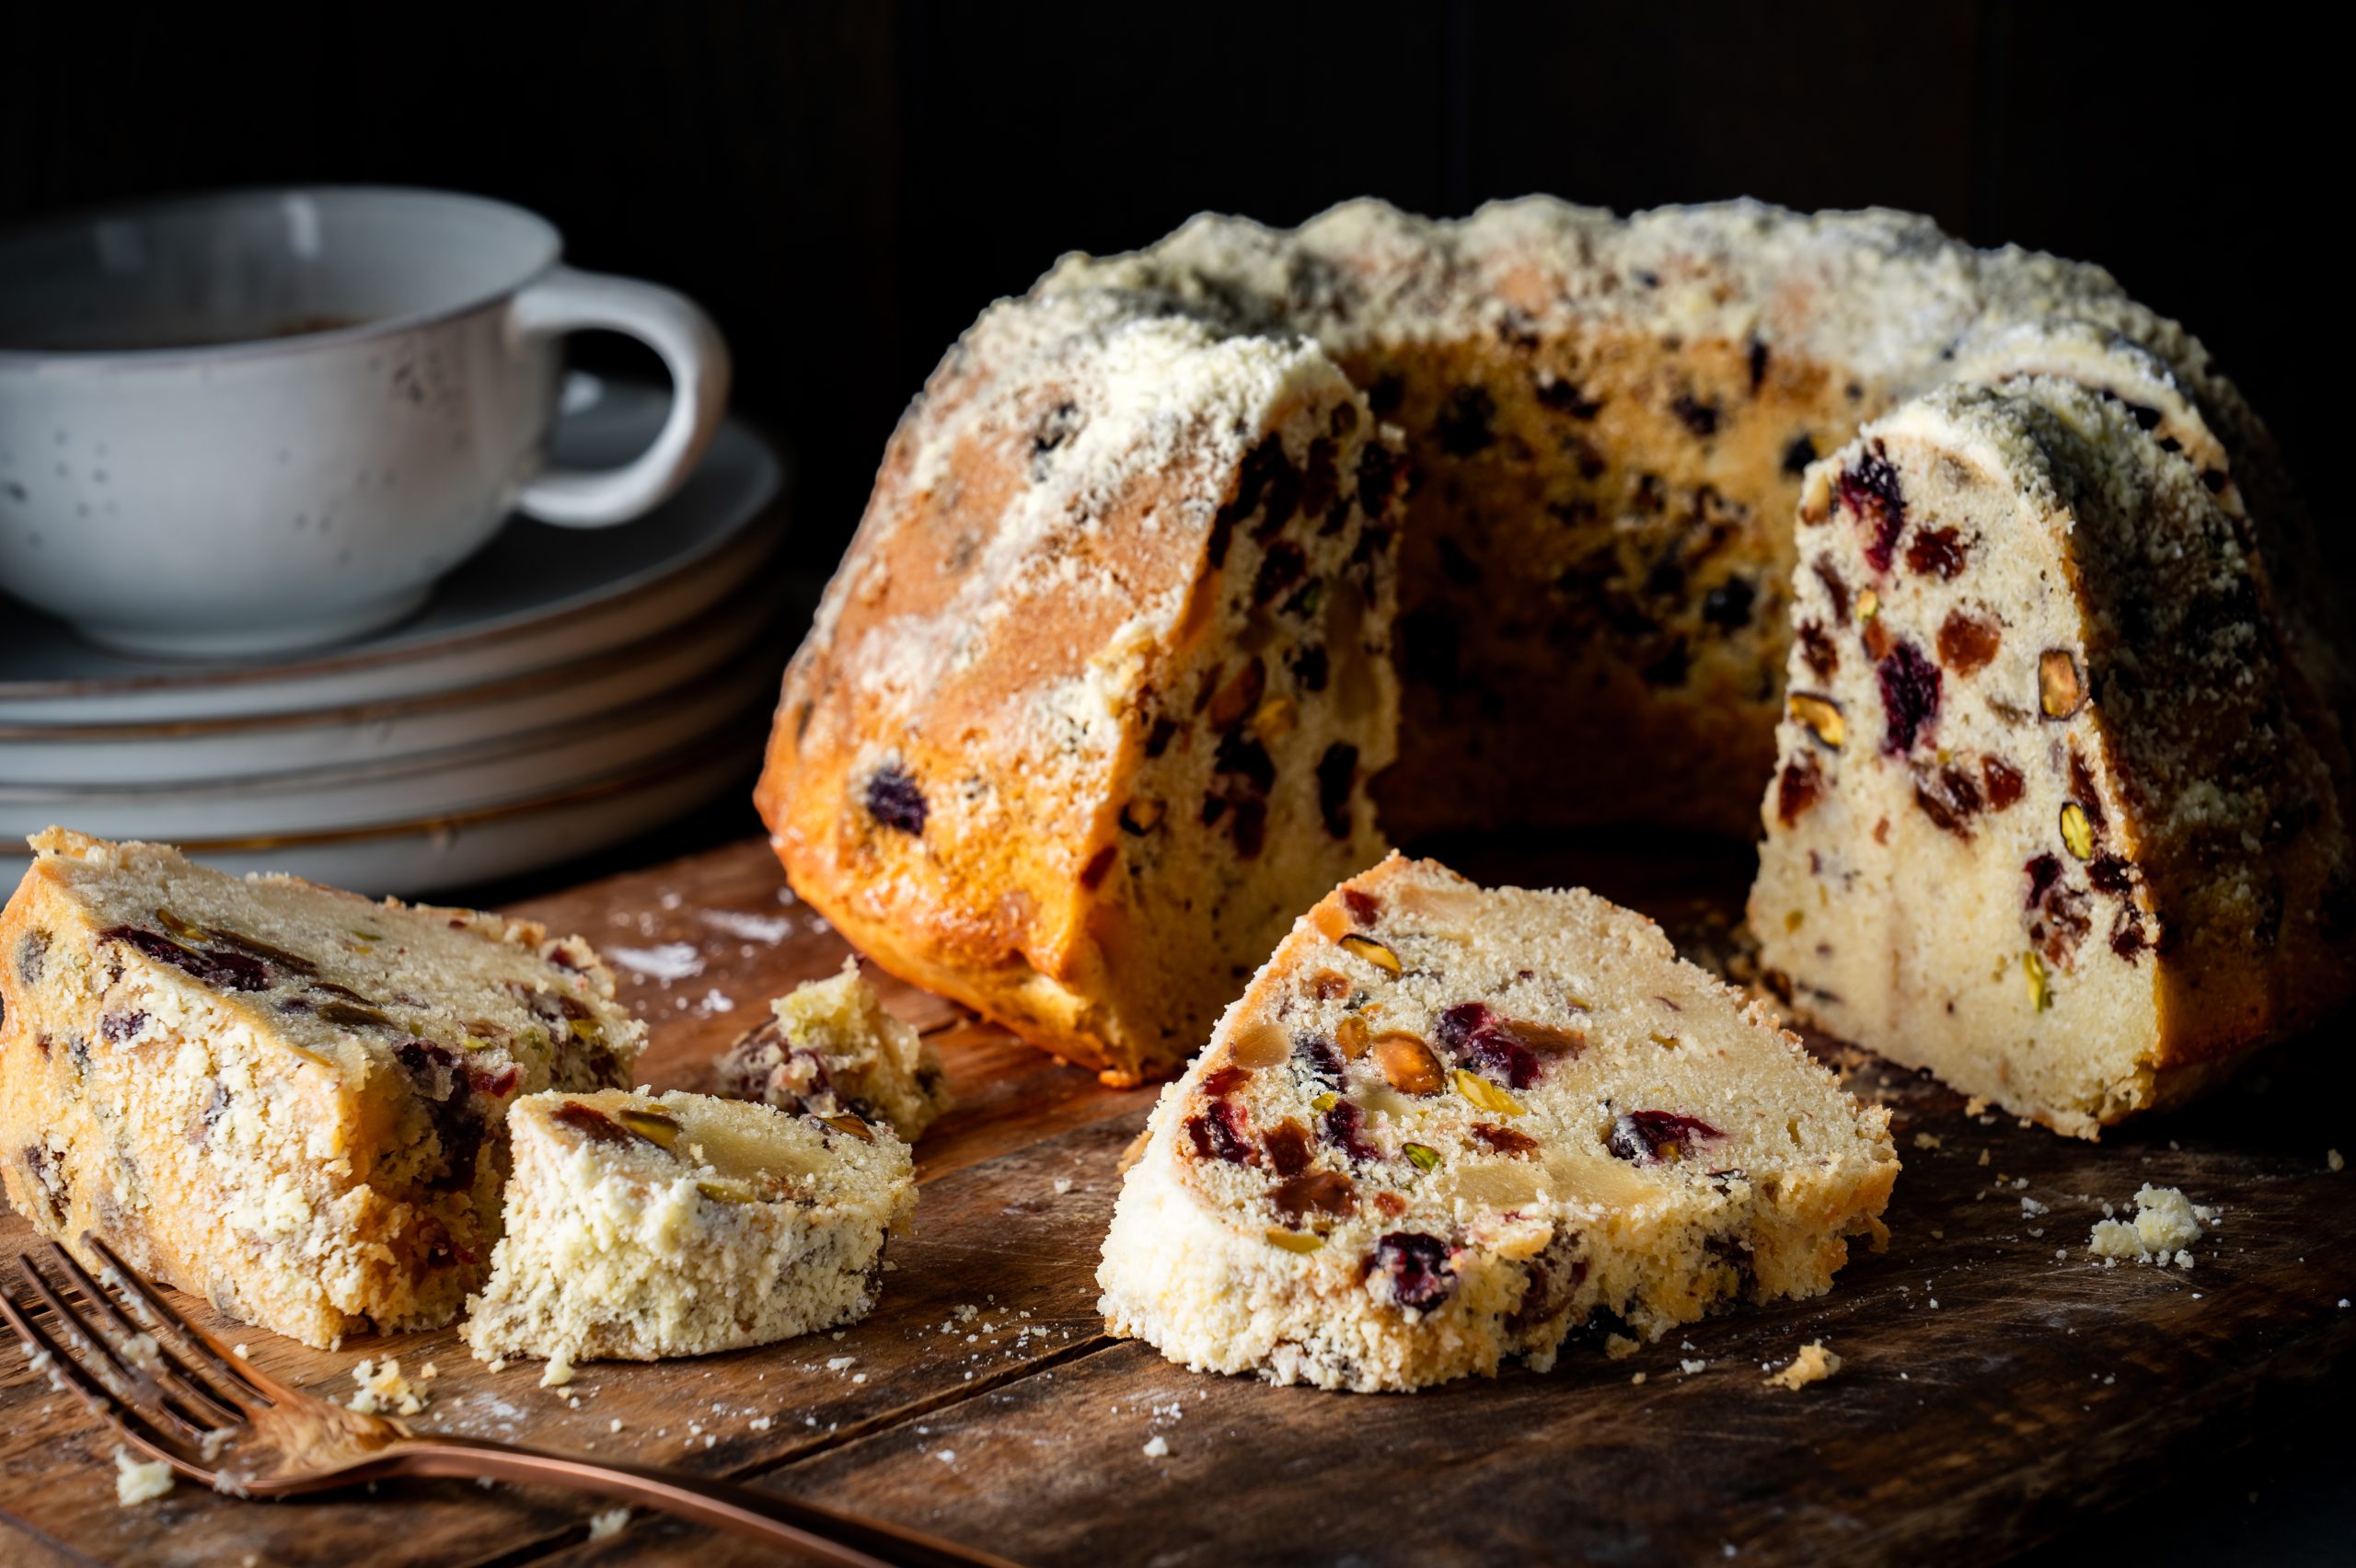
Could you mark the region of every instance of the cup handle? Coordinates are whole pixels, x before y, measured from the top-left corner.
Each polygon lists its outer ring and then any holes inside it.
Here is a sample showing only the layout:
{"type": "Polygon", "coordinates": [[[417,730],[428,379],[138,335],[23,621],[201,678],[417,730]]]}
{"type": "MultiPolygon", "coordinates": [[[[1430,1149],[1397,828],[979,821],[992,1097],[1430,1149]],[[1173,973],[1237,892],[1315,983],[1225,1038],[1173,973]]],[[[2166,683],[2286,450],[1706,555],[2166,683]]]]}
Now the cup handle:
{"type": "Polygon", "coordinates": [[[683,482],[706,450],[724,413],[731,370],[729,352],[710,317],[684,295],[658,284],[560,266],[520,290],[513,304],[514,327],[526,338],[589,329],[618,330],[643,341],[663,359],[673,382],[671,405],[661,429],[647,450],[630,463],[605,470],[551,469],[528,481],[518,495],[518,509],[541,522],[566,527],[596,528],[629,521],[651,510],[683,482]]]}

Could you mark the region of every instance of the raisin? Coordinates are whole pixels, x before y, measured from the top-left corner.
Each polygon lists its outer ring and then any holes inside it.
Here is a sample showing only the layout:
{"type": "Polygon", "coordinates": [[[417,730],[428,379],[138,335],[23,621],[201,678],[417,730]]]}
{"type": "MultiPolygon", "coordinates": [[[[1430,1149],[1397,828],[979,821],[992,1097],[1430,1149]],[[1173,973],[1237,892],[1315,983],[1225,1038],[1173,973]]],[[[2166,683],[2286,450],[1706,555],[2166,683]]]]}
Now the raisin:
{"type": "Polygon", "coordinates": [[[1586,398],[1576,384],[1558,376],[1541,381],[1535,387],[1535,398],[1543,407],[1579,421],[1592,421],[1600,411],[1602,402],[1586,398]]]}
{"type": "Polygon", "coordinates": [[[1735,575],[1713,588],[1704,596],[1702,612],[1703,620],[1726,632],[1738,631],[1750,623],[1756,591],[1749,579],[1735,575]]]}
{"type": "Polygon", "coordinates": [[[595,1142],[625,1148],[644,1140],[599,1109],[580,1101],[567,1101],[550,1113],[553,1119],[595,1142]]]}
{"type": "Polygon", "coordinates": [[[1229,1064],[1214,1069],[1206,1075],[1201,1086],[1205,1097],[1215,1099],[1230,1094],[1251,1080],[1252,1069],[1238,1065],[1229,1064]]]}
{"type": "Polygon", "coordinates": [[[1312,643],[1300,646],[1290,657],[1289,661],[1299,688],[1305,693],[1317,693],[1325,690],[1330,677],[1329,656],[1322,644],[1312,643]]]}
{"type": "Polygon", "coordinates": [[[1398,477],[1399,466],[1397,454],[1380,443],[1369,442],[1361,450],[1357,466],[1357,489],[1359,507],[1369,518],[1379,515],[1389,503],[1398,477]]]}
{"type": "Polygon", "coordinates": [[[38,984],[44,970],[46,956],[53,940],[46,930],[33,930],[24,933],[18,940],[15,958],[17,969],[21,982],[29,986],[38,984]]]}
{"type": "Polygon", "coordinates": [[[1698,439],[1707,439],[1716,432],[1721,413],[1715,404],[1697,399],[1690,393],[1680,393],[1671,403],[1670,411],[1688,431],[1698,439]]]}
{"type": "Polygon", "coordinates": [[[1877,666],[1877,676],[1888,721],[1883,748],[1885,755],[1902,755],[1912,749],[1925,729],[1936,724],[1941,698],[1941,671],[1910,640],[1900,640],[1877,666]]]}
{"type": "Polygon", "coordinates": [[[1387,1281],[1392,1299],[1401,1307],[1426,1310],[1445,1301],[1456,1287],[1456,1274],[1449,1262],[1449,1249],[1439,1238],[1422,1232],[1392,1232],[1381,1237],[1368,1261],[1369,1272],[1380,1272],[1387,1281]]]}
{"type": "Polygon", "coordinates": [[[1508,1088],[1526,1089],[1539,1081],[1542,1069],[1537,1055],[1517,1032],[1515,1026],[1498,1018],[1484,1003],[1468,1001],[1445,1009],[1435,1021],[1434,1036],[1439,1044],[1459,1061],[1486,1078],[1508,1088]]]}
{"type": "Polygon", "coordinates": [[[1811,620],[1800,623],[1796,636],[1804,661],[1819,681],[1830,681],[1839,668],[1839,651],[1819,622],[1811,620]]]}
{"type": "Polygon", "coordinates": [[[1349,838],[1352,829],[1350,804],[1357,770],[1358,750],[1354,744],[1336,741],[1326,749],[1316,767],[1316,778],[1320,812],[1328,835],[1338,839],[1349,838]]]}
{"type": "Polygon", "coordinates": [[[466,1075],[459,1067],[456,1052],[431,1042],[412,1039],[397,1045],[394,1055],[414,1087],[439,1147],[440,1164],[426,1184],[433,1191],[456,1191],[471,1187],[488,1129],[484,1114],[473,1104],[466,1075]]]}
{"type": "Polygon", "coordinates": [[[1098,850],[1082,868],[1080,878],[1082,889],[1092,890],[1101,884],[1117,859],[1117,845],[1108,844],[1098,850]]]}
{"type": "Polygon", "coordinates": [[[1207,707],[1207,721],[1215,730],[1229,730],[1244,721],[1256,709],[1265,693],[1266,671],[1264,660],[1255,654],[1232,675],[1221,682],[1219,671],[1213,671],[1207,678],[1206,688],[1213,691],[1207,707]]]}
{"type": "Polygon", "coordinates": [[[2028,879],[2028,890],[2024,907],[2033,909],[2042,902],[2046,894],[2059,878],[2062,869],[2061,859],[2050,853],[2043,853],[2032,858],[2025,863],[2024,870],[2028,879]]]}
{"type": "Polygon", "coordinates": [[[148,1015],[144,1011],[136,1010],[127,1013],[110,1012],[102,1016],[99,1025],[99,1032],[102,1038],[112,1043],[122,1043],[139,1033],[148,1021],[148,1015]]]}
{"type": "Polygon", "coordinates": [[[120,926],[100,932],[100,940],[133,946],[149,958],[181,970],[198,982],[218,988],[248,992],[265,990],[272,982],[262,962],[244,953],[201,951],[186,947],[157,932],[142,928],[120,926]]]}
{"type": "Polygon", "coordinates": [[[1699,1118],[1661,1111],[1648,1110],[1623,1113],[1616,1117],[1607,1143],[1611,1154],[1622,1159],[1643,1164],[1656,1164],[1685,1155],[1695,1142],[1720,1140],[1727,1135],[1699,1118]]]}
{"type": "Polygon", "coordinates": [[[1994,755],[1983,755],[1981,759],[1982,778],[1991,811],[2003,812],[2021,800],[2025,789],[2022,773],[1994,755]]]}
{"type": "Polygon", "coordinates": [[[1308,450],[1301,483],[1299,508],[1304,515],[1313,517],[1324,514],[1333,504],[1340,489],[1334,444],[1329,438],[1319,437],[1312,440],[1308,450]]]}
{"type": "Polygon", "coordinates": [[[1322,1141],[1339,1149],[1354,1161],[1369,1162],[1381,1159],[1380,1150],[1365,1139],[1361,1108],[1350,1101],[1339,1101],[1323,1114],[1320,1129],[1322,1141]]]}
{"type": "Polygon", "coordinates": [[[1967,550],[1956,528],[1924,528],[1917,532],[1906,553],[1907,565],[1917,574],[1953,580],[1965,569],[1967,550]]]}
{"type": "Polygon", "coordinates": [[[1254,859],[1265,848],[1267,809],[1265,801],[1255,797],[1235,801],[1234,815],[1230,824],[1230,832],[1239,856],[1246,859],[1254,859]]]}
{"type": "Polygon", "coordinates": [[[1493,1151],[1517,1158],[1535,1153],[1539,1147],[1537,1140],[1516,1130],[1488,1124],[1475,1124],[1469,1129],[1473,1137],[1493,1151]]]}
{"type": "Polygon", "coordinates": [[[2069,748],[2068,767],[2072,794],[2084,811],[2091,825],[2098,831],[2105,826],[2106,819],[2100,802],[2099,792],[2089,768],[2073,740],[2069,748]]]}
{"type": "Polygon", "coordinates": [[[65,1225],[70,1205],[70,1191],[61,1174],[52,1174],[48,1149],[41,1145],[29,1145],[21,1149],[21,1158],[34,1188],[40,1193],[55,1227],[62,1228],[65,1225]]]}
{"type": "Polygon", "coordinates": [[[1263,1140],[1270,1164],[1278,1175],[1288,1177],[1296,1175],[1307,1170],[1311,1159],[1308,1131],[1299,1120],[1288,1119],[1270,1130],[1263,1140]]]}
{"type": "Polygon", "coordinates": [[[1230,730],[1220,737],[1214,761],[1214,771],[1242,779],[1253,794],[1264,796],[1274,787],[1275,766],[1265,748],[1259,740],[1243,730],[1230,730]]]}
{"type": "Polygon", "coordinates": [[[1198,1158],[1239,1164],[1251,1163],[1253,1158],[1252,1146],[1239,1125],[1240,1113],[1231,1101],[1218,1100],[1212,1101],[1202,1113],[1188,1117],[1185,1127],[1198,1158]]]}
{"type": "Polygon", "coordinates": [[[1356,888],[1342,889],[1343,903],[1355,922],[1362,928],[1370,928],[1380,917],[1381,908],[1380,901],[1372,895],[1356,888]]]}
{"type": "Polygon", "coordinates": [[[1496,440],[1491,425],[1496,409],[1494,398],[1486,389],[1478,386],[1457,388],[1436,414],[1433,430],[1442,449],[1455,457],[1470,457],[1490,447],[1496,440]]]}
{"type": "Polygon", "coordinates": [[[1803,433],[1795,436],[1784,449],[1781,462],[1782,472],[1787,476],[1797,477],[1803,474],[1807,467],[1817,459],[1818,453],[1815,444],[1807,434],[1803,433]]]}
{"type": "Polygon", "coordinates": [[[1836,624],[1845,626],[1850,622],[1851,592],[1829,558],[1818,557],[1811,567],[1823,585],[1831,603],[1836,624]]]}
{"type": "Polygon", "coordinates": [[[1973,615],[1958,607],[1950,611],[1937,633],[1936,643],[1939,662],[1960,676],[1972,674],[1991,663],[2001,646],[2001,630],[1992,619],[1973,615]]]}
{"type": "Polygon", "coordinates": [[[1778,818],[1784,827],[1790,827],[1816,803],[1822,794],[1824,782],[1818,760],[1812,752],[1804,752],[1786,764],[1777,779],[1776,793],[1778,818]]]}
{"type": "Polygon", "coordinates": [[[926,799],[913,778],[896,765],[886,765],[870,778],[864,794],[866,809],[872,819],[879,824],[918,836],[922,834],[929,810],[926,799]]]}
{"type": "Polygon", "coordinates": [[[1770,350],[1763,340],[1754,337],[1749,340],[1747,354],[1750,392],[1755,396],[1761,388],[1765,378],[1770,358],[1770,350]]]}
{"type": "Polygon", "coordinates": [[[1282,1182],[1270,1195],[1279,1212],[1295,1222],[1311,1208],[1337,1218],[1347,1218],[1356,1212],[1355,1187],[1349,1177],[1334,1170],[1303,1171],[1282,1182]]]}
{"type": "Polygon", "coordinates": [[[2105,854],[2095,859],[2087,867],[2088,881],[2096,889],[2109,894],[2124,896],[2131,891],[2132,883],[2132,865],[2117,855],[2105,854]]]}
{"type": "Polygon", "coordinates": [[[1970,836],[1969,819],[1982,810],[1982,799],[1978,783],[1963,769],[1948,765],[1934,770],[1919,767],[1914,773],[1914,792],[1917,805],[1941,829],[1967,839],[1970,836]]]}
{"type": "Polygon", "coordinates": [[[1306,571],[1306,555],[1298,544],[1288,539],[1276,541],[1267,547],[1254,579],[1252,596],[1254,606],[1263,605],[1302,579],[1306,571]]]}
{"type": "Polygon", "coordinates": [[[2147,941],[2139,918],[2133,910],[2123,911],[2109,939],[2109,944],[2114,953],[2130,963],[2136,963],[2147,941]]]}
{"type": "Polygon", "coordinates": [[[1888,571],[1896,544],[1905,525],[1905,508],[1899,476],[1877,441],[1855,465],[1842,471],[1836,483],[1842,505],[1868,525],[1871,531],[1864,554],[1876,572],[1888,571]]]}

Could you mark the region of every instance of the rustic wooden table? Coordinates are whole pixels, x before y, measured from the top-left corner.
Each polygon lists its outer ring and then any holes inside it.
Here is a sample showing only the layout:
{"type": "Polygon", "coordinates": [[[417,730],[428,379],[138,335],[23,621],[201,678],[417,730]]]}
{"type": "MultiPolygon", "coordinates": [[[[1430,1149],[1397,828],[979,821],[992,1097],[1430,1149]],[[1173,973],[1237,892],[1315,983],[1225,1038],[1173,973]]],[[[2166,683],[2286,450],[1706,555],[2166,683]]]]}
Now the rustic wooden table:
{"type": "MultiPolygon", "coordinates": [[[[1152,1091],[1116,1092],[895,983],[886,1001],[939,1034],[961,1101],[918,1148],[923,1203],[877,1312],[849,1331],[695,1362],[585,1367],[570,1388],[540,1389],[535,1363],[491,1375],[447,1332],[350,1342],[331,1355],[231,1327],[269,1370],[325,1394],[349,1397],[354,1364],[388,1354],[439,1368],[421,1425],[707,1472],[893,1517],[1038,1564],[1610,1560],[1613,1562],[1991,1560],[2142,1493],[2203,1456],[2244,1441],[2276,1405],[2346,1370],[2356,1338],[2356,1178],[2327,1170],[2353,1077],[2344,1042],[2311,1043],[2204,1108],[2092,1147],[1980,1115],[1926,1080],[1835,1054],[1856,1090],[1892,1106],[1904,1161],[1887,1252],[1856,1257],[1830,1297],[1719,1317],[1621,1362],[1576,1342],[1557,1367],[1397,1398],[1337,1395],[1191,1374],[1102,1331],[1091,1278],[1124,1147],[1142,1123],[1152,1091]],[[2192,1272],[2088,1264],[2089,1224],[2149,1181],[2223,1210],[2192,1272]],[[1761,1369],[1821,1337],[1845,1360],[1836,1378],[1796,1393],[1767,1387],[1761,1369]]],[[[0,1353],[0,1551],[7,1563],[730,1563],[761,1559],[733,1540],[648,1517],[592,1545],[586,1499],[436,1482],[291,1505],[238,1504],[187,1488],[135,1509],[116,1505],[109,1435],[79,1407],[0,1353]]],[[[764,1015],[768,997],[840,964],[842,941],[787,893],[764,846],[749,841],[529,902],[525,910],[622,955],[627,994],[654,1030],[641,1076],[660,1087],[707,1087],[710,1055],[764,1015]]],[[[1740,904],[1742,856],[1675,858],[1588,844],[1532,852],[1472,844],[1451,858],[1484,881],[1584,882],[1656,914],[1680,940],[1710,950],[1740,904]]],[[[0,1221],[0,1255],[12,1256],[30,1234],[12,1215],[0,1221]]]]}

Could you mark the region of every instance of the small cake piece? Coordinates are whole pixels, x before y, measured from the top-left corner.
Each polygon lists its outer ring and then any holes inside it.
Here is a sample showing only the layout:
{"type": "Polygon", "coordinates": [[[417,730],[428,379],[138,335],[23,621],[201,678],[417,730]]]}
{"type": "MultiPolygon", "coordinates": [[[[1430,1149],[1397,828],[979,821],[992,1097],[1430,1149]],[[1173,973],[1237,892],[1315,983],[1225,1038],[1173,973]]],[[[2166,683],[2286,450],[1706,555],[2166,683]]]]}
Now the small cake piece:
{"type": "Polygon", "coordinates": [[[879,1292],[886,1233],[905,1229],[917,1204],[912,1160],[898,1138],[847,1115],[825,1120],[698,1094],[546,1093],[520,1100],[509,1117],[515,1158],[491,1284],[469,1305],[463,1337],[484,1361],[523,1354],[562,1365],[590,1359],[654,1360],[765,1343],[854,1320],[872,1309],[879,1292]]]}
{"type": "Polygon", "coordinates": [[[732,1045],[714,1066],[722,1095],[761,1101],[782,1110],[825,1116],[848,1113],[871,1122],[888,1122],[902,1139],[912,1144],[953,1102],[938,1054],[913,1026],[886,1010],[854,957],[832,979],[805,983],[772,1003],[773,1018],[732,1045]]]}
{"type": "Polygon", "coordinates": [[[1944,389],[1911,403],[1811,471],[1803,495],[1788,698],[1750,916],[1765,965],[1786,978],[1793,1005],[1826,1030],[2059,1130],[2089,1137],[2125,1115],[2181,1099],[2251,1047],[2292,1033],[2350,994],[2356,870],[2330,759],[2335,733],[2276,628],[2269,580],[2212,482],[2150,433],[2133,409],[2068,382],[2027,375],[1995,389],[1944,389]]]}
{"type": "Polygon", "coordinates": [[[1298,923],[1153,1113],[1147,1149],[1126,1176],[1098,1274],[1107,1323],[1192,1367],[1360,1390],[1409,1389],[1496,1368],[1509,1355],[1545,1369],[1567,1331],[1603,1310],[1651,1339],[1726,1302],[1821,1294],[1846,1258],[1848,1236],[1874,1236],[1899,1168],[1883,1110],[1863,1108],[1762,1013],[1677,954],[1654,923],[1582,891],[1482,890],[1438,865],[1393,857],[1330,894],[1298,923]]]}
{"type": "Polygon", "coordinates": [[[505,1111],[514,1097],[549,1088],[594,1089],[622,1080],[641,1045],[644,1030],[614,998],[614,977],[579,938],[552,939],[537,925],[470,910],[378,903],[289,877],[235,878],[195,865],[167,846],[104,842],[54,827],[32,839],[36,859],[0,918],[0,1172],[9,1201],[43,1233],[73,1244],[95,1231],[143,1273],[206,1297],[222,1312],[322,1347],[371,1323],[385,1331],[445,1325],[488,1272],[505,1169],[505,1111]]]}
{"type": "Polygon", "coordinates": [[[2146,1182],[2135,1194],[2136,1212],[2131,1220],[2108,1216],[2095,1223],[2089,1237],[2089,1255],[2114,1261],[2125,1260],[2167,1266],[2172,1260],[2183,1267],[2194,1266],[2189,1248],[2203,1237],[2206,1226],[2217,1216],[2215,1208],[2193,1204],[2179,1188],[2157,1188],[2146,1182]]]}
{"type": "Polygon", "coordinates": [[[1820,1342],[1812,1342],[1800,1349],[1787,1365],[1768,1376],[1767,1381],[1787,1390],[1796,1391],[1810,1384],[1824,1381],[1839,1372],[1842,1365],[1842,1359],[1820,1342]]]}

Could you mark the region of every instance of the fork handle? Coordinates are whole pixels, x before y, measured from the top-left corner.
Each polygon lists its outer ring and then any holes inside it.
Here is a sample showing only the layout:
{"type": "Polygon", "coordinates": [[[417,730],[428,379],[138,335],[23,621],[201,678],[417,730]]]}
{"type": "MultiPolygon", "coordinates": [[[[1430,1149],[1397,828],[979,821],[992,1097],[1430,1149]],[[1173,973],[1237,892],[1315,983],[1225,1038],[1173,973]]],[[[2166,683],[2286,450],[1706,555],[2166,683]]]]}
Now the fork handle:
{"type": "Polygon", "coordinates": [[[849,1568],[1018,1568],[1007,1560],[883,1521],[860,1518],[725,1481],[623,1464],[601,1463],[454,1435],[411,1440],[348,1475],[352,1480],[395,1476],[490,1479],[587,1493],[648,1507],[796,1552],[809,1561],[849,1568]]]}

